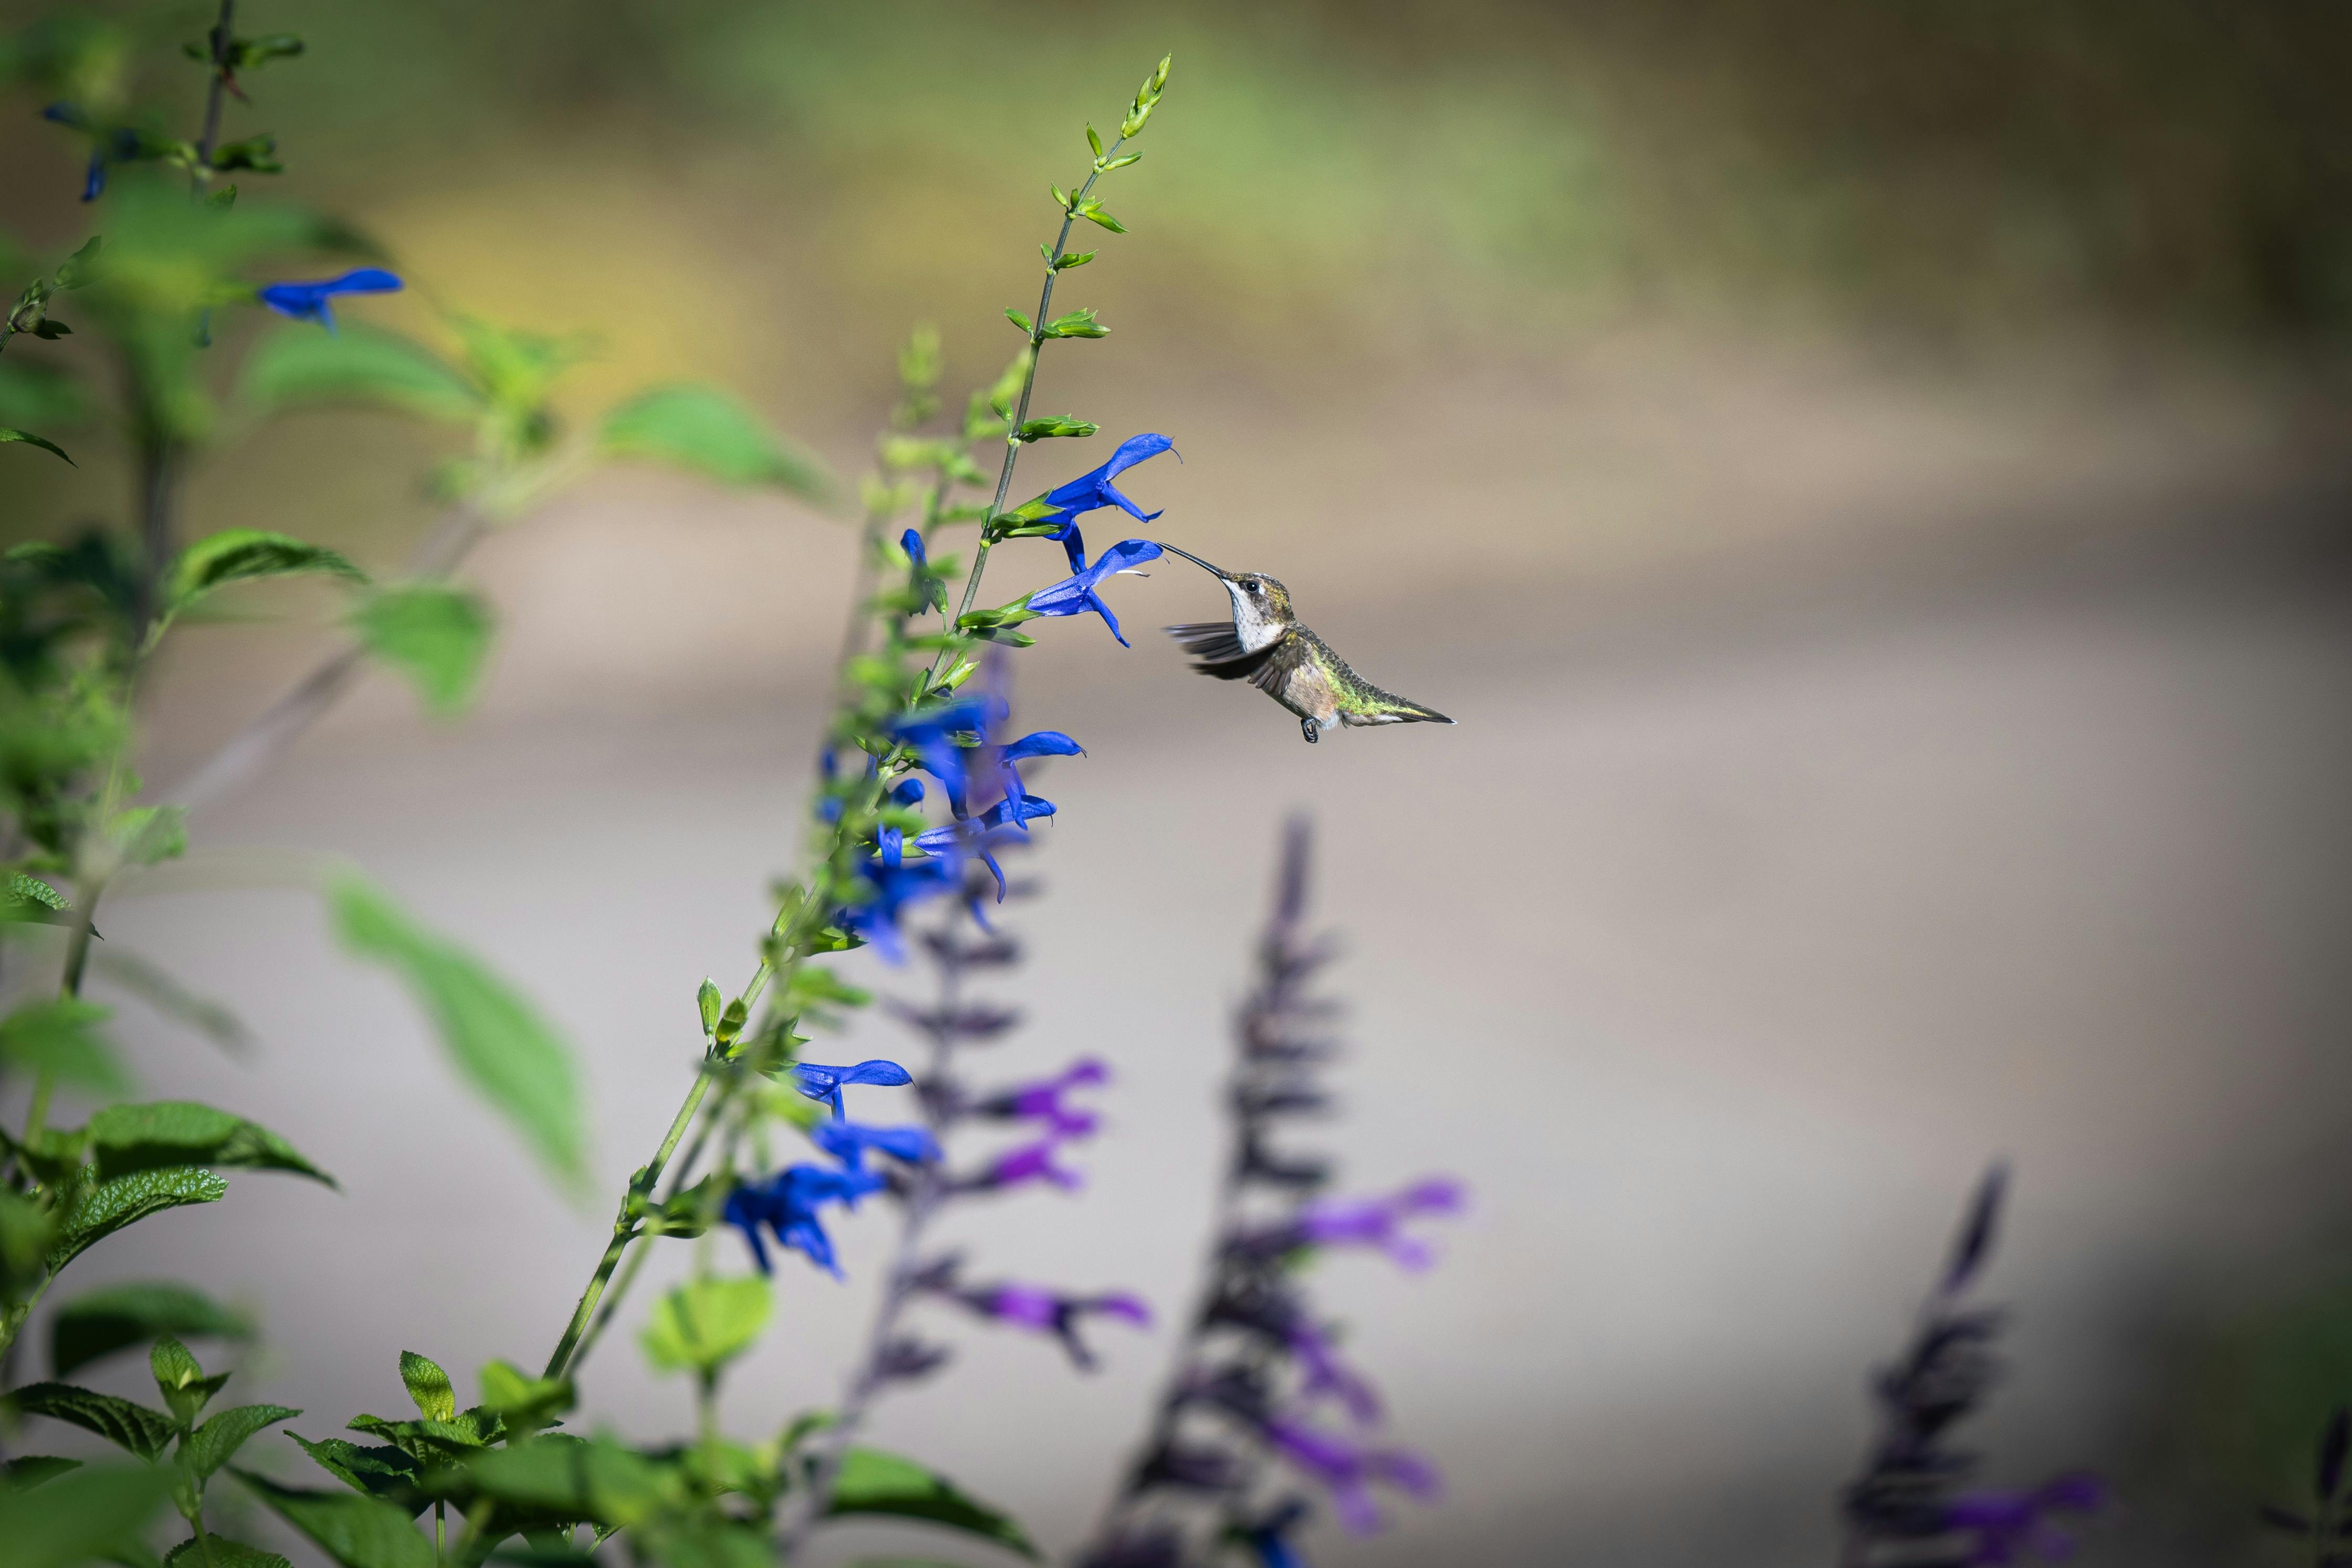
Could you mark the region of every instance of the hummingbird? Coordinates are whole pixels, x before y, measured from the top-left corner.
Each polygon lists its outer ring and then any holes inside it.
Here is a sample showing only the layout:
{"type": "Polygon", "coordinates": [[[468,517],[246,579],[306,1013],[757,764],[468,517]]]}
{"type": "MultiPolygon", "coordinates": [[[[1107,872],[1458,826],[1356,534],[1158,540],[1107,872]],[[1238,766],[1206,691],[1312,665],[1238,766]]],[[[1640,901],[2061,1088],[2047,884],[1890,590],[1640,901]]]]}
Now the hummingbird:
{"type": "Polygon", "coordinates": [[[1449,717],[1365,682],[1322,638],[1297,620],[1285,584],[1259,573],[1228,573],[1175,546],[1162,548],[1205,569],[1223,584],[1234,605],[1231,622],[1194,623],[1163,628],[1187,651],[1198,658],[1194,670],[1222,679],[1246,679],[1298,718],[1307,742],[1317,743],[1321,731],[1338,723],[1352,727],[1421,721],[1454,724],[1449,717]]]}

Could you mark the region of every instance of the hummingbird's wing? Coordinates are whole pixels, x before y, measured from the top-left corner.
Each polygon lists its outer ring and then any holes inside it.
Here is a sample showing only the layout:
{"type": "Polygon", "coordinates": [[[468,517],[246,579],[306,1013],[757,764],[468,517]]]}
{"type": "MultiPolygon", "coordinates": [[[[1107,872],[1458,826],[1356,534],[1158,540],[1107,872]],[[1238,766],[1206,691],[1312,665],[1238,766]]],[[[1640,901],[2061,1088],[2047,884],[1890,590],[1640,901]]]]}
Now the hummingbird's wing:
{"type": "Polygon", "coordinates": [[[1223,679],[1238,679],[1257,675],[1280,644],[1276,643],[1253,653],[1244,648],[1230,622],[1180,624],[1163,629],[1186,650],[1198,659],[1193,670],[1223,679]]]}

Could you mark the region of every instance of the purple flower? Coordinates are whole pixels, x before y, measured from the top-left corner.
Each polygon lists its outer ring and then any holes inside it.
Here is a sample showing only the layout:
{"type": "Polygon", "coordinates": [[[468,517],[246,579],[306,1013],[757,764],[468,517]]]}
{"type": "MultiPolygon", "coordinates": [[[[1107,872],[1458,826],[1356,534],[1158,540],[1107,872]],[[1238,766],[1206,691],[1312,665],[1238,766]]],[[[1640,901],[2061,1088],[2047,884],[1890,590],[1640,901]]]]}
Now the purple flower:
{"type": "Polygon", "coordinates": [[[805,1097],[830,1104],[835,1120],[846,1120],[841,1089],[853,1085],[899,1087],[912,1083],[911,1075],[899,1064],[877,1058],[842,1068],[806,1062],[794,1062],[790,1068],[796,1089],[805,1097]]]}
{"type": "Polygon", "coordinates": [[[1425,1245],[1402,1232],[1404,1221],[1415,1215],[1459,1213],[1465,1200],[1460,1184],[1449,1178],[1433,1178],[1416,1184],[1389,1196],[1367,1199],[1321,1199],[1304,1205],[1293,1219],[1235,1237],[1235,1245],[1247,1252],[1274,1255],[1307,1247],[1365,1246],[1377,1248],[1408,1269],[1424,1269],[1434,1258],[1425,1245]]]}
{"type": "Polygon", "coordinates": [[[883,1179],[874,1173],[803,1164],[791,1165],[762,1183],[740,1185],[728,1196],[723,1212],[725,1221],[742,1229],[761,1273],[772,1273],[771,1259],[761,1236],[762,1226],[773,1232],[782,1247],[800,1251],[838,1279],[842,1276],[830,1238],[822,1226],[818,1212],[827,1202],[854,1205],[857,1199],[883,1186],[883,1179]]]}
{"type": "Polygon", "coordinates": [[[1294,1467],[1320,1482],[1329,1494],[1335,1513],[1344,1527],[1359,1535],[1379,1530],[1381,1519],[1370,1488],[1376,1481],[1426,1501],[1437,1496],[1442,1485],[1433,1466],[1407,1449],[1371,1447],[1313,1427],[1295,1417],[1277,1415],[1268,1418],[1260,1428],[1266,1438],[1294,1467]]]}
{"type": "Polygon", "coordinates": [[[1097,1359],[1077,1333],[1077,1326],[1083,1319],[1096,1316],[1119,1319],[1139,1328],[1149,1328],[1152,1319],[1148,1305],[1131,1293],[1116,1291],[1088,1296],[1075,1296],[1032,1286],[1009,1284],[954,1289],[955,1300],[981,1316],[1059,1339],[1076,1368],[1092,1371],[1097,1359]]]}
{"type": "Polygon", "coordinates": [[[2056,1513],[2092,1513],[2105,1505],[2108,1491],[2100,1479],[2084,1472],[2062,1476],[2033,1490],[1985,1490],[1961,1494],[1945,1506],[1944,1521],[1948,1530],[1971,1538],[1964,1562],[1972,1568],[1999,1568],[2028,1555],[2054,1561],[2070,1555],[2075,1543],[2073,1536],[2052,1521],[2056,1513]]]}
{"type": "Polygon", "coordinates": [[[1038,1181],[1047,1182],[1066,1191],[1075,1190],[1084,1185],[1083,1173],[1057,1163],[1055,1156],[1063,1139],[1051,1135],[1041,1140],[1017,1147],[995,1158],[980,1174],[961,1184],[967,1191],[992,1191],[1038,1181]]]}
{"type": "Polygon", "coordinates": [[[404,288],[403,279],[386,269],[370,268],[355,269],[328,280],[279,282],[258,289],[256,297],[260,303],[291,319],[315,321],[331,331],[336,326],[330,300],[335,295],[397,291],[404,288]]]}
{"type": "Polygon", "coordinates": [[[864,1171],[864,1155],[869,1149],[907,1163],[928,1163],[940,1158],[941,1150],[929,1131],[916,1125],[879,1127],[839,1120],[822,1122],[810,1131],[813,1142],[851,1171],[864,1171]]]}
{"type": "Polygon", "coordinates": [[[1083,540],[1076,526],[1076,518],[1093,510],[1116,506],[1139,522],[1150,523],[1162,513],[1147,513],[1111,482],[1129,468],[1173,448],[1171,439],[1162,435],[1146,433],[1132,437],[1119,446],[1109,461],[1024,505],[1013,515],[1026,522],[1058,522],[1059,527],[1041,536],[1064,542],[1072,573],[1082,573],[1087,567],[1083,540]]]}
{"type": "Polygon", "coordinates": [[[1092,1110],[1074,1110],[1064,1103],[1066,1096],[1079,1086],[1097,1086],[1108,1081],[1108,1068],[1099,1058],[1089,1057],[1078,1059],[1056,1077],[1010,1089],[975,1102],[971,1108],[973,1114],[1002,1120],[1034,1120],[1045,1121],[1055,1138],[1074,1139],[1091,1135],[1098,1127],[1098,1118],[1092,1110]]]}
{"type": "Polygon", "coordinates": [[[1327,1394],[1339,1400],[1357,1426],[1369,1426],[1381,1420],[1380,1397],[1366,1380],[1342,1361],[1331,1338],[1303,1312],[1296,1316],[1284,1338],[1302,1374],[1301,1395],[1310,1398],[1327,1394]]]}
{"type": "Polygon", "coordinates": [[[1105,551],[1094,564],[1077,571],[1074,575],[1031,594],[1024,602],[1025,609],[1038,616],[1070,616],[1090,612],[1099,614],[1116,639],[1129,647],[1115,616],[1095,590],[1106,576],[1125,573],[1162,554],[1161,545],[1149,540],[1125,540],[1105,551]]]}

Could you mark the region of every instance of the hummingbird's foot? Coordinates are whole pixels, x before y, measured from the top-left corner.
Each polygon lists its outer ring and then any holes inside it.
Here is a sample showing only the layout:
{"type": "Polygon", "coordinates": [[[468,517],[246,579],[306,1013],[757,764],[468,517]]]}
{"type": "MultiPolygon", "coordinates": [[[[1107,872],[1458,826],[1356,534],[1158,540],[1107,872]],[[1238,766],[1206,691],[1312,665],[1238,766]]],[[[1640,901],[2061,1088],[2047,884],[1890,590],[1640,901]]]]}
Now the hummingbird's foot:
{"type": "Polygon", "coordinates": [[[1301,719],[1302,731],[1307,743],[1313,744],[1319,742],[1319,726],[1312,717],[1301,719]]]}

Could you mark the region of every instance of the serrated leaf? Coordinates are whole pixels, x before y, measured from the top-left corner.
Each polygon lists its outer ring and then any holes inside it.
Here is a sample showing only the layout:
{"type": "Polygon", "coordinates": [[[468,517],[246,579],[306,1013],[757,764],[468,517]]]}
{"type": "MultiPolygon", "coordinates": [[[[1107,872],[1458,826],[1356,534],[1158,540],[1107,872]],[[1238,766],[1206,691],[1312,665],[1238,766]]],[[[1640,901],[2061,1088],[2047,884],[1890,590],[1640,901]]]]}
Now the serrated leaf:
{"type": "Polygon", "coordinates": [[[712,1371],[756,1343],[772,1307],[771,1287],[765,1276],[752,1275],[740,1278],[696,1279],[672,1289],[657,1302],[641,1335],[641,1346],[656,1369],[712,1371]]]}
{"type": "Polygon", "coordinates": [[[71,909],[69,900],[48,883],[20,870],[8,871],[0,890],[16,901],[36,904],[51,911],[61,912],[71,909]]]}
{"type": "Polygon", "coordinates": [[[469,1457],[461,1470],[441,1479],[453,1486],[469,1486],[499,1501],[554,1516],[583,1519],[601,1525],[625,1528],[642,1523],[684,1500],[684,1489],[677,1476],[606,1437],[588,1440],[561,1436],[544,1436],[469,1457]]]}
{"type": "Polygon", "coordinates": [[[0,1187],[0,1308],[10,1308],[27,1298],[47,1279],[47,1259],[54,1242],[57,1229],[56,1215],[44,1203],[0,1187]]]}
{"type": "Polygon", "coordinates": [[[583,1185],[587,1173],[585,1118],[572,1055],[553,1031],[519,994],[469,954],[416,924],[382,892],[357,878],[344,878],[329,887],[329,895],[341,940],[352,952],[384,963],[405,981],[417,1003],[429,1014],[453,1062],[488,1102],[520,1133],[549,1169],[569,1186],[583,1185]]]}
{"type": "Polygon", "coordinates": [[[193,1536],[171,1549],[163,1558],[164,1568],[293,1568],[288,1558],[210,1531],[203,1542],[193,1536]],[[205,1553],[208,1545],[210,1555],[205,1553]]]}
{"type": "Polygon", "coordinates": [[[407,1506],[412,1516],[420,1511],[427,1500],[415,1489],[423,1468],[415,1458],[394,1447],[362,1447],[337,1437],[313,1442],[289,1431],[286,1434],[317,1463],[355,1491],[407,1506]]]}
{"type": "Polygon", "coordinates": [[[89,1466],[34,1489],[0,1493],[0,1542],[6,1542],[8,1568],[81,1568],[92,1558],[136,1544],[149,1520],[167,1500],[176,1479],[169,1468],[111,1464],[89,1466]]]}
{"type": "Polygon", "coordinates": [[[457,1413],[452,1380],[437,1363],[417,1352],[404,1350],[399,1358],[400,1376],[421,1416],[430,1421],[453,1422],[457,1413]]]}
{"type": "Polygon", "coordinates": [[[120,1351],[150,1342],[163,1333],[181,1338],[203,1336],[248,1342],[256,1330],[248,1320],[190,1288],[173,1283],[123,1283],[91,1290],[61,1306],[49,1321],[52,1374],[62,1379],[81,1366],[120,1351]]]}
{"type": "Polygon", "coordinates": [[[220,531],[189,545],[172,566],[167,599],[176,611],[209,594],[235,583],[301,575],[326,574],[362,583],[367,575],[338,552],[268,531],[243,528],[220,531]]]}
{"type": "Polygon", "coordinates": [[[101,1180],[141,1170],[173,1165],[273,1170],[304,1175],[333,1187],[333,1179],[308,1161],[280,1136],[250,1121],[195,1101],[162,1101],[110,1107],[96,1113],[88,1124],[90,1142],[101,1180]]]}
{"type": "Polygon", "coordinates": [[[481,1408],[498,1415],[505,1426],[530,1428],[545,1424],[548,1418],[572,1407],[576,1394],[571,1380],[531,1377],[509,1362],[499,1360],[485,1364],[478,1376],[482,1391],[481,1408]]]}
{"type": "Polygon", "coordinates": [[[207,1377],[194,1357],[175,1339],[167,1335],[158,1339],[151,1350],[151,1367],[159,1391],[181,1427],[192,1426],[197,1415],[230,1377],[227,1373],[207,1377]]]}
{"type": "Polygon", "coordinates": [[[65,460],[71,466],[77,466],[64,449],[50,440],[23,429],[8,426],[0,426],[0,443],[17,443],[27,444],[49,452],[65,460]]]}
{"type": "Polygon", "coordinates": [[[827,1516],[881,1515],[920,1520],[995,1542],[1033,1560],[1040,1555],[1023,1530],[1005,1513],[969,1497],[947,1479],[911,1459],[879,1450],[853,1447],[844,1453],[827,1516]]]}
{"type": "Polygon", "coordinates": [[[7,1394],[5,1402],[21,1415],[40,1415],[69,1424],[95,1434],[150,1462],[159,1458],[179,1429],[170,1415],[128,1400],[61,1383],[46,1382],[25,1385],[7,1394]]]}
{"type": "Polygon", "coordinates": [[[58,998],[22,1005],[0,1020],[0,1064],[26,1074],[47,1072],[62,1083],[100,1096],[130,1092],[131,1080],[110,1045],[98,1030],[110,1015],[108,1008],[75,998],[58,998]]]}
{"type": "Polygon", "coordinates": [[[269,334],[257,344],[244,366],[242,391],[247,400],[267,408],[357,403],[390,407],[432,418],[463,422],[478,418],[485,406],[481,394],[457,369],[423,346],[400,334],[352,322],[332,334],[300,326],[269,334]]]}
{"type": "Polygon", "coordinates": [[[184,855],[186,847],[185,807],[167,805],[132,807],[118,812],[109,826],[110,834],[121,847],[125,860],[133,865],[151,865],[184,855]]]}
{"type": "Polygon", "coordinates": [[[193,1167],[170,1167],[146,1171],[100,1182],[83,1191],[66,1217],[47,1262],[54,1272],[98,1241],[140,1220],[173,1207],[216,1201],[226,1193],[227,1183],[209,1171],[193,1167]]]}
{"type": "Polygon", "coordinates": [[[231,1467],[230,1473],[254,1492],[261,1500],[344,1568],[436,1568],[436,1553],[430,1542],[413,1526],[409,1516],[390,1504],[353,1492],[323,1492],[285,1487],[240,1468],[231,1467]]]}
{"type": "Polygon", "coordinates": [[[251,1437],[273,1424],[300,1415],[299,1410],[267,1404],[232,1407],[215,1414],[189,1435],[181,1446],[177,1456],[181,1463],[200,1478],[209,1479],[251,1437]]]}
{"type": "Polygon", "coordinates": [[[471,700],[492,639],[493,621],[489,608],[478,595],[436,584],[414,584],[388,589],[371,595],[349,619],[365,648],[411,681],[430,712],[446,717],[460,713],[471,700]]]}
{"type": "Polygon", "coordinates": [[[599,443],[609,455],[656,460],[731,484],[773,486],[806,499],[824,500],[835,487],[819,461],[784,439],[739,400],[712,387],[684,384],[646,393],[606,416],[599,443]]]}

